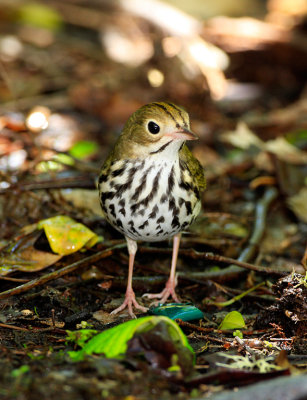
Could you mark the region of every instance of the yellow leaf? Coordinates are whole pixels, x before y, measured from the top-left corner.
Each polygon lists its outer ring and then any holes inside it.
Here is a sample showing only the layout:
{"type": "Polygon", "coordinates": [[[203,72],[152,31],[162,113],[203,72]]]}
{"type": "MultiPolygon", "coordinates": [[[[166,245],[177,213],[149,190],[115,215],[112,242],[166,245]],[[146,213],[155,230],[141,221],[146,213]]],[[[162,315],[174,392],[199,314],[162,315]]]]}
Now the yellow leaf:
{"type": "Polygon", "coordinates": [[[58,216],[43,220],[38,223],[38,229],[44,229],[46,235],[50,246],[54,253],[65,255],[71,254],[79,250],[84,247],[89,248],[96,244],[99,239],[97,235],[84,225],[75,221],[68,216],[58,216]]]}

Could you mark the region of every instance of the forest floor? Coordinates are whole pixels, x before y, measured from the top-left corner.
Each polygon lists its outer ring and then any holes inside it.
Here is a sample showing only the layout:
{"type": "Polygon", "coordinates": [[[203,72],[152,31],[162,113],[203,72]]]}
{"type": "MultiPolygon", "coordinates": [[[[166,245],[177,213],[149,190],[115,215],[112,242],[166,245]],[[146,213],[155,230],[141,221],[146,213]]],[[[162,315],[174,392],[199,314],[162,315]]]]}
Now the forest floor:
{"type": "MultiPolygon", "coordinates": [[[[298,14],[291,25],[280,27],[264,15],[263,20],[220,17],[209,19],[189,40],[160,25],[153,14],[152,21],[107,2],[60,2],[55,0],[44,5],[5,2],[0,13],[0,145],[0,350],[0,398],[7,399],[175,399],[299,399],[307,398],[307,256],[306,247],[307,225],[307,84],[306,18],[298,14]],[[193,305],[203,312],[204,318],[190,321],[179,318],[175,320],[186,336],[195,354],[195,362],[185,362],[185,350],[177,347],[163,329],[152,336],[140,333],[140,340],[130,339],[125,355],[109,358],[102,354],[88,355],[78,362],[71,359],[69,351],[78,349],[78,342],[69,341],[69,332],[90,328],[100,333],[130,320],[128,313],[109,315],[122,302],[126,285],[128,258],[124,238],[106,222],[101,213],[96,186],[99,169],[130,114],[146,102],[168,100],[184,107],[190,114],[192,128],[201,138],[190,147],[206,170],[207,187],[202,197],[203,211],[189,231],[183,234],[178,263],[178,294],[182,303],[193,305]],[[77,251],[55,251],[46,230],[41,229],[41,221],[57,216],[65,216],[86,226],[93,234],[97,243],[77,251]],[[233,311],[245,322],[231,329],[223,328],[224,317],[233,311]],[[219,57],[224,61],[212,68],[206,64],[208,57],[219,57]],[[202,60],[201,53],[208,42],[214,45],[202,60]],[[253,35],[240,30],[242,23],[249,24],[253,35]],[[192,50],[191,42],[199,45],[198,58],[192,50]],[[222,65],[226,59],[229,65],[225,71],[222,65]]],[[[139,243],[135,264],[133,285],[138,301],[147,307],[151,304],[140,295],[162,289],[169,273],[172,250],[170,242],[152,243],[139,243]]],[[[54,236],[60,247],[69,233],[62,231],[54,236]]],[[[150,314],[135,312],[139,318],[150,314]]]]}

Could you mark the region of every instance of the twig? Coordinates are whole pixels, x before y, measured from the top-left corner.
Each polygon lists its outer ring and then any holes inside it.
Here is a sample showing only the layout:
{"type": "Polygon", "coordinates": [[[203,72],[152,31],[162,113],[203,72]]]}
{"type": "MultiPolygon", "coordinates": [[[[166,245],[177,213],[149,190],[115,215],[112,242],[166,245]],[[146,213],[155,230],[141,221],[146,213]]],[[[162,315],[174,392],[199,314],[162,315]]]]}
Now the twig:
{"type": "Polygon", "coordinates": [[[0,280],[5,280],[9,281],[22,283],[22,282],[24,283],[29,281],[29,279],[23,279],[10,277],[4,276],[0,276],[0,280]]]}
{"type": "Polygon", "coordinates": [[[14,325],[4,324],[5,323],[0,323],[0,327],[2,328],[6,328],[15,330],[28,331],[28,329],[26,328],[19,327],[14,325]]]}
{"type": "MultiPolygon", "coordinates": [[[[274,302],[276,301],[276,296],[273,296],[272,292],[266,287],[262,289],[263,294],[258,295],[252,293],[246,294],[246,298],[247,297],[254,300],[255,301],[259,301],[259,300],[263,301],[274,302]]],[[[224,286],[219,285],[216,281],[215,284],[220,286],[220,290],[224,290],[226,294],[233,295],[239,295],[244,291],[237,289],[236,289],[223,285],[224,286]]]]}
{"type": "Polygon", "coordinates": [[[245,341],[240,338],[241,337],[235,336],[235,341],[247,352],[252,355],[258,354],[256,353],[258,352],[254,349],[253,349],[245,343],[245,341]]]}
{"type": "Polygon", "coordinates": [[[62,334],[66,334],[66,331],[63,329],[58,328],[54,326],[46,328],[32,329],[34,328],[26,328],[20,327],[13,325],[0,323],[0,328],[6,328],[16,330],[24,331],[34,333],[38,333],[51,331],[62,334]]]}
{"type": "Polygon", "coordinates": [[[113,254],[115,250],[120,249],[126,247],[126,244],[119,244],[117,245],[105,250],[103,250],[88,257],[82,259],[76,262],[62,268],[62,269],[52,272],[41,277],[30,281],[29,282],[9,290],[0,293],[0,299],[2,299],[25,292],[35,287],[43,284],[51,280],[53,280],[72,272],[73,271],[88,264],[93,263],[103,258],[109,257],[113,254]]]}
{"type": "MultiPolygon", "coordinates": [[[[255,271],[261,273],[279,275],[277,276],[284,275],[288,272],[292,272],[294,268],[289,269],[289,271],[282,271],[275,269],[267,267],[257,266],[246,262],[223,256],[211,253],[212,252],[199,252],[193,249],[181,249],[179,252],[180,255],[183,255],[193,259],[205,259],[217,262],[228,264],[233,264],[239,267],[255,271]]],[[[164,249],[149,247],[139,247],[139,251],[143,253],[171,254],[172,249],[164,249]]]]}
{"type": "Polygon", "coordinates": [[[95,189],[95,185],[94,178],[88,175],[79,175],[67,178],[63,178],[57,177],[57,179],[49,180],[45,180],[34,182],[24,182],[17,184],[12,185],[8,188],[0,189],[0,194],[8,192],[15,190],[19,192],[34,190],[45,189],[50,189],[73,188],[84,188],[95,189]]]}
{"type": "Polygon", "coordinates": [[[239,257],[237,261],[247,261],[252,258],[263,235],[265,230],[265,226],[268,209],[271,204],[275,199],[279,193],[275,187],[268,187],[265,192],[263,198],[257,203],[255,215],[255,223],[253,232],[248,244],[239,257]]]}
{"type": "Polygon", "coordinates": [[[211,302],[207,304],[214,305],[221,307],[225,307],[230,305],[244,297],[251,292],[264,285],[266,283],[264,282],[260,282],[259,284],[249,289],[227,301],[223,302],[211,302]]]}
{"type": "Polygon", "coordinates": [[[65,91],[61,92],[58,92],[54,94],[42,95],[35,96],[31,97],[27,97],[7,102],[0,105],[0,113],[2,114],[14,110],[23,111],[28,110],[38,104],[55,109],[60,109],[66,107],[69,102],[67,93],[65,91]]]}
{"type": "MultiPolygon", "coordinates": [[[[215,328],[205,328],[189,322],[183,321],[180,319],[176,319],[176,321],[180,327],[183,327],[191,329],[194,331],[197,331],[203,333],[212,333],[221,334],[225,335],[230,333],[231,335],[233,332],[233,330],[222,330],[215,328]]],[[[263,331],[262,331],[242,330],[242,333],[247,336],[252,335],[259,334],[263,334],[263,331]]]]}

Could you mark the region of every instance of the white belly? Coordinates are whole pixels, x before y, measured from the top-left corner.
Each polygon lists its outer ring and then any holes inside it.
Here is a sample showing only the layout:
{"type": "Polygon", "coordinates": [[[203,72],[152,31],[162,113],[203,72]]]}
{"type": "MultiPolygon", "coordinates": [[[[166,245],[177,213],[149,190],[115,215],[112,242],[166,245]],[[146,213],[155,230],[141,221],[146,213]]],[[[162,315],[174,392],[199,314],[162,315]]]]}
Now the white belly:
{"type": "Polygon", "coordinates": [[[159,241],[171,237],[189,226],[200,212],[201,204],[196,192],[182,185],[182,178],[189,182],[193,182],[189,171],[181,171],[179,165],[179,159],[175,162],[159,161],[136,160],[134,161],[118,161],[113,164],[106,180],[100,183],[101,204],[107,219],[114,227],[125,235],[134,240],[159,241]],[[123,172],[124,162],[126,166],[123,172]]]}

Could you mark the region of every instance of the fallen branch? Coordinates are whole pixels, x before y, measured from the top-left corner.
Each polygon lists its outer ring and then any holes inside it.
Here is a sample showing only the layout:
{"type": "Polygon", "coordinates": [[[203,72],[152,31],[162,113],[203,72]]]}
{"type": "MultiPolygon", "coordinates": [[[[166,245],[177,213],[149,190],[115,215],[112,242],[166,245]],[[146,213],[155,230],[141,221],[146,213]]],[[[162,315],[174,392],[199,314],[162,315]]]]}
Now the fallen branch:
{"type": "Polygon", "coordinates": [[[266,218],[268,209],[279,193],[275,187],[268,187],[265,192],[263,198],[257,203],[255,215],[255,220],[254,229],[247,246],[243,251],[239,257],[237,261],[247,261],[252,258],[257,249],[260,241],[264,233],[266,225],[266,218]]]}
{"type": "MultiPolygon", "coordinates": [[[[274,268],[259,266],[242,261],[228,257],[223,256],[211,253],[212,252],[199,252],[193,249],[181,249],[178,254],[194,259],[204,259],[227,264],[235,265],[239,267],[244,269],[253,270],[260,273],[277,275],[278,276],[282,276],[288,274],[288,272],[292,272],[294,268],[284,268],[287,270],[279,270],[274,268]]],[[[143,253],[164,254],[170,254],[173,249],[164,249],[149,247],[139,247],[138,251],[143,253]]]]}
{"type": "Polygon", "coordinates": [[[210,301],[206,304],[213,305],[220,307],[226,307],[230,305],[239,300],[258,288],[264,285],[266,283],[264,282],[260,282],[259,284],[243,292],[227,301],[222,302],[218,302],[210,301]]]}
{"type": "Polygon", "coordinates": [[[2,328],[6,328],[16,330],[25,331],[29,331],[29,329],[21,327],[20,327],[13,325],[6,324],[2,323],[0,323],[0,327],[2,328]]]}
{"type": "MultiPolygon", "coordinates": [[[[191,329],[195,332],[199,332],[202,334],[210,333],[226,335],[224,334],[233,334],[233,330],[221,330],[213,327],[209,327],[207,328],[199,326],[199,325],[184,321],[180,319],[176,319],[176,321],[180,327],[191,329]]],[[[252,335],[256,335],[263,334],[265,330],[242,330],[243,334],[248,336],[252,335]]],[[[222,339],[215,338],[223,343],[226,341],[222,339]]]]}
{"type": "Polygon", "coordinates": [[[2,299],[25,292],[35,287],[40,285],[68,274],[79,268],[98,261],[99,260],[111,256],[115,250],[120,249],[126,247],[126,243],[122,244],[119,244],[107,249],[98,252],[88,257],[82,259],[76,262],[64,267],[59,270],[52,272],[41,277],[30,281],[22,285],[16,287],[12,289],[0,293],[0,299],[2,299]]]}
{"type": "Polygon", "coordinates": [[[56,179],[36,181],[30,182],[22,182],[12,185],[9,187],[4,189],[0,189],[0,195],[14,190],[19,192],[23,192],[33,190],[52,189],[75,188],[84,188],[95,189],[95,182],[94,178],[88,175],[79,175],[67,178],[56,177],[56,179]]]}

